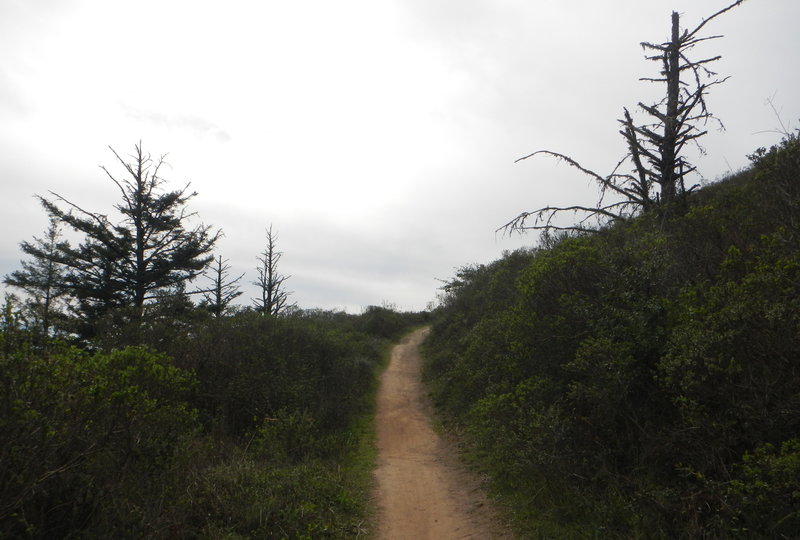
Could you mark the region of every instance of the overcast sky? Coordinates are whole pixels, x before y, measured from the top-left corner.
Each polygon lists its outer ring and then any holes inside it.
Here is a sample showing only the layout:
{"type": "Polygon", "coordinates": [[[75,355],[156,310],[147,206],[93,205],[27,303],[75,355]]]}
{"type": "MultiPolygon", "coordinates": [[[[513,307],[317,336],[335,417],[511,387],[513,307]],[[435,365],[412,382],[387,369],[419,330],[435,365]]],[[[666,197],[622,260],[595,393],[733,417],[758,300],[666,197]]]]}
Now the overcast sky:
{"type": "MultiPolygon", "coordinates": [[[[536,243],[535,235],[506,237],[494,231],[522,211],[545,205],[595,201],[595,187],[573,170],[543,157],[514,164],[516,158],[542,148],[566,153],[597,172],[608,173],[625,151],[615,120],[640,100],[654,101],[660,88],[637,79],[656,75],[656,63],[644,61],[640,41],[665,42],[673,9],[690,28],[730,2],[723,0],[367,0],[228,1],[0,0],[0,277],[19,267],[19,242],[44,233],[48,219],[33,196],[54,191],[92,210],[109,211],[118,193],[98,165],[117,171],[109,145],[126,155],[140,139],[153,155],[168,153],[165,176],[176,189],[187,182],[200,194],[190,203],[204,222],[225,231],[217,250],[248,283],[255,278],[256,255],[264,248],[264,229],[271,224],[278,233],[282,272],[293,276],[287,283],[300,307],[359,311],[368,304],[394,303],[399,309],[422,310],[459,266],[493,261],[506,250],[536,243]]],[[[694,58],[723,54],[714,69],[731,80],[713,90],[707,102],[728,130],[713,130],[703,141],[709,155],[695,161],[707,182],[747,165],[746,154],[780,139],[770,131],[779,123],[764,100],[773,97],[784,121],[797,128],[800,90],[800,3],[796,0],[751,0],[709,25],[707,34],[725,34],[697,49],[694,58]]],[[[256,289],[247,284],[242,301],[248,304],[256,289]]]]}

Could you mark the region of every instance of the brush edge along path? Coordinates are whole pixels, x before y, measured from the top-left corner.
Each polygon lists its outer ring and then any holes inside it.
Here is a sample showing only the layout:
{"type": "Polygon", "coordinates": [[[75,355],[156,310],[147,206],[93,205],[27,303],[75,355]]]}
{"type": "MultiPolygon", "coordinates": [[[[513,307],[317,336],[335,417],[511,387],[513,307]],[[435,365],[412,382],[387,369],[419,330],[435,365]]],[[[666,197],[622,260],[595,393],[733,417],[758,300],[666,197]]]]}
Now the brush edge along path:
{"type": "Polygon", "coordinates": [[[376,426],[378,457],[375,473],[377,484],[375,498],[378,505],[377,538],[395,540],[512,538],[511,534],[499,524],[496,514],[481,490],[480,480],[459,464],[457,450],[440,438],[431,426],[430,407],[421,379],[421,360],[419,346],[431,330],[428,326],[406,336],[392,349],[389,365],[381,376],[377,399],[376,426]]]}

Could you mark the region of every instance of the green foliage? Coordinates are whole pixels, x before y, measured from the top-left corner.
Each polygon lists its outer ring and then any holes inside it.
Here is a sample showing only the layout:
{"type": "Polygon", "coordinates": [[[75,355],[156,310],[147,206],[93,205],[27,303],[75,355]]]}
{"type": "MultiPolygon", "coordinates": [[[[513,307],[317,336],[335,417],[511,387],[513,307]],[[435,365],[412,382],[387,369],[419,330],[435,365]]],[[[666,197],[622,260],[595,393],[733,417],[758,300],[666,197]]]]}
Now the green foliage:
{"type": "Polygon", "coordinates": [[[409,324],[409,314],[402,314],[389,308],[376,306],[369,306],[359,319],[360,321],[359,325],[363,332],[381,338],[392,340],[398,339],[403,333],[407,331],[409,324]]]}
{"type": "Polygon", "coordinates": [[[198,479],[193,492],[197,521],[189,520],[185,525],[189,528],[182,533],[189,537],[283,539],[352,538],[364,533],[359,518],[363,513],[362,505],[353,497],[351,483],[346,476],[347,470],[341,469],[336,470],[322,462],[308,461],[292,466],[265,467],[263,463],[246,456],[237,456],[207,471],[198,479]]]}
{"type": "Polygon", "coordinates": [[[385,338],[420,322],[422,314],[396,314],[384,309],[359,316],[324,312],[302,313],[289,318],[263,317],[253,312],[217,318],[182,301],[183,295],[171,293],[138,314],[123,309],[110,311],[103,320],[94,353],[51,341],[46,347],[34,346],[18,304],[9,298],[0,325],[0,432],[0,537],[29,538],[348,538],[366,534],[374,452],[371,416],[377,372],[385,360],[388,342],[385,338]]]}
{"type": "Polygon", "coordinates": [[[90,355],[71,347],[43,356],[22,353],[2,356],[0,371],[0,385],[3,389],[0,424],[4,439],[0,471],[0,531],[4,535],[42,537],[64,536],[74,528],[80,528],[109,511],[118,512],[121,522],[132,521],[136,506],[151,507],[166,503],[165,494],[155,490],[154,475],[168,469],[181,445],[197,431],[196,417],[181,398],[189,392],[194,381],[192,375],[170,365],[165,357],[142,349],[130,348],[108,354],[98,353],[90,355]]]}
{"type": "Polygon", "coordinates": [[[463,424],[502,498],[512,504],[522,533],[527,536],[602,537],[794,537],[800,533],[797,517],[797,433],[800,428],[800,364],[800,243],[796,228],[800,217],[800,145],[793,135],[778,147],[760,153],[754,168],[691,196],[686,214],[668,220],[654,212],[590,237],[566,236],[551,238],[541,249],[512,254],[490,265],[464,268],[450,284],[427,346],[426,372],[436,401],[453,420],[463,424]]]}
{"type": "Polygon", "coordinates": [[[509,324],[504,320],[510,316],[505,311],[514,301],[516,276],[532,257],[531,253],[519,250],[488,266],[462,267],[457,273],[457,277],[443,287],[442,307],[438,314],[436,341],[429,340],[425,343],[428,353],[428,361],[424,368],[427,375],[440,374],[431,381],[437,387],[434,396],[438,403],[446,403],[449,409],[464,412],[472,401],[478,398],[486,388],[485,382],[490,379],[497,384],[504,384],[509,363],[499,364],[487,360],[481,352],[484,347],[493,354],[502,356],[508,354],[505,345],[511,341],[503,338],[509,324]],[[474,328],[480,324],[488,331],[470,334],[462,333],[464,328],[474,328]],[[473,354],[463,354],[469,348],[473,349],[473,354]],[[503,366],[493,372],[495,366],[503,366]],[[484,377],[474,375],[483,372],[484,377]]]}
{"type": "Polygon", "coordinates": [[[730,532],[740,536],[789,537],[794,536],[800,528],[800,492],[797,487],[800,483],[800,442],[796,439],[790,439],[777,446],[767,443],[758,447],[751,453],[746,453],[736,468],[734,479],[728,486],[728,497],[726,508],[730,513],[730,532]]]}
{"type": "Polygon", "coordinates": [[[347,341],[336,339],[310,321],[297,318],[263,317],[255,313],[246,313],[230,318],[210,320],[186,337],[173,352],[176,363],[198,373],[201,384],[193,401],[203,415],[204,422],[212,423],[219,434],[240,437],[250,434],[260,426],[263,419],[275,417],[278,411],[307,411],[323,429],[336,429],[347,425],[355,413],[361,412],[365,404],[363,399],[374,381],[374,367],[378,358],[357,355],[346,348],[347,341]]]}
{"type": "Polygon", "coordinates": [[[29,297],[25,304],[27,313],[34,323],[35,333],[40,340],[50,335],[54,326],[63,326],[64,313],[62,297],[65,293],[63,286],[64,269],[53,260],[58,251],[68,247],[68,243],[62,241],[58,221],[52,218],[44,239],[35,237],[33,243],[25,241],[20,244],[21,250],[32,259],[21,261],[21,268],[4,277],[4,283],[24,291],[29,297]]]}
{"type": "MultiPolygon", "coordinates": [[[[670,456],[693,475],[708,481],[698,486],[688,485],[692,501],[720,513],[731,513],[741,521],[753,520],[758,514],[751,513],[738,502],[732,511],[724,487],[733,478],[731,468],[741,457],[764,445],[778,445],[797,434],[800,424],[800,399],[797,394],[800,376],[797,360],[800,356],[800,259],[796,247],[790,248],[780,231],[770,237],[762,237],[759,247],[746,254],[733,248],[722,266],[723,278],[713,285],[688,287],[684,292],[676,325],[659,366],[663,388],[671,398],[681,420],[670,431],[670,456]]],[[[733,528],[732,521],[724,525],[733,528]]]]}

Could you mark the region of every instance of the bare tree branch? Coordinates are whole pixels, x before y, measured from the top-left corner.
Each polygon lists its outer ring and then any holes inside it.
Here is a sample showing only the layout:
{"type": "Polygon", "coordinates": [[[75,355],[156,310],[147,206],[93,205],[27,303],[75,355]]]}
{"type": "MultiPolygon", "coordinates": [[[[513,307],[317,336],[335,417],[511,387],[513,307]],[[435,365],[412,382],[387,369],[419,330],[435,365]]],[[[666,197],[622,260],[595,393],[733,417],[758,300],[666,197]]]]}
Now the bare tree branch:
{"type": "Polygon", "coordinates": [[[278,316],[295,303],[287,304],[288,298],[291,293],[285,290],[284,283],[292,276],[283,276],[278,270],[278,264],[283,254],[277,248],[278,237],[271,225],[266,231],[266,245],[264,250],[257,258],[260,264],[256,267],[257,273],[257,279],[253,282],[259,289],[260,297],[252,299],[256,310],[265,315],[278,316]]]}
{"type": "Polygon", "coordinates": [[[708,131],[700,128],[713,119],[723,130],[725,125],[710,113],[704,97],[710,88],[725,81],[728,77],[720,79],[706,66],[722,58],[718,55],[693,61],[685,53],[699,43],[720,38],[720,35],[698,36],[698,32],[710,21],[739,5],[746,0],[738,0],[708,17],[690,32],[680,30],[680,15],[676,12],[672,12],[671,39],[663,43],[640,42],[646,59],[660,63],[660,77],[645,77],[640,80],[666,85],[664,98],[653,105],[638,102],[639,108],[650,117],[650,122],[636,123],[626,107],[620,132],[626,142],[628,153],[608,176],[603,176],[585,167],[568,155],[548,150],[539,150],[517,159],[515,163],[540,154],[545,154],[565,162],[589,176],[597,183],[600,195],[596,206],[546,206],[531,212],[523,212],[499,229],[511,232],[533,229],[587,230],[586,223],[594,217],[600,225],[604,220],[613,221],[626,219],[637,212],[660,208],[667,212],[677,207],[685,207],[685,196],[696,187],[685,189],[685,176],[696,171],[683,154],[686,145],[691,143],[704,152],[698,141],[708,131]],[[554,219],[562,212],[586,213],[577,226],[554,226],[554,219]],[[632,162],[632,175],[616,172],[628,159],[632,162]],[[610,204],[603,203],[607,194],[613,194],[621,199],[610,204]],[[681,74],[687,72],[692,83],[681,79],[681,74]],[[529,218],[535,219],[533,226],[526,223],[529,218]]]}

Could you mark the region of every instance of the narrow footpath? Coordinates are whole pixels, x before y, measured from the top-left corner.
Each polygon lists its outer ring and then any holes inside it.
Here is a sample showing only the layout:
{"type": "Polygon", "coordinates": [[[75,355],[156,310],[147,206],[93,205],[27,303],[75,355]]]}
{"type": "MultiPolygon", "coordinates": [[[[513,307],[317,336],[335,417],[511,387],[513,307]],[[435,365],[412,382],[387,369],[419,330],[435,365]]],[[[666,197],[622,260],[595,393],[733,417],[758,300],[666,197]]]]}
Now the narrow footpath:
{"type": "Polygon", "coordinates": [[[377,483],[376,497],[379,509],[377,538],[389,540],[511,539],[510,533],[500,525],[495,513],[481,491],[479,479],[461,466],[456,450],[438,436],[431,426],[430,409],[421,381],[421,360],[418,348],[429,332],[429,328],[423,328],[409,335],[393,348],[389,366],[382,375],[377,401],[376,419],[378,451],[378,465],[375,472],[377,483]]]}

